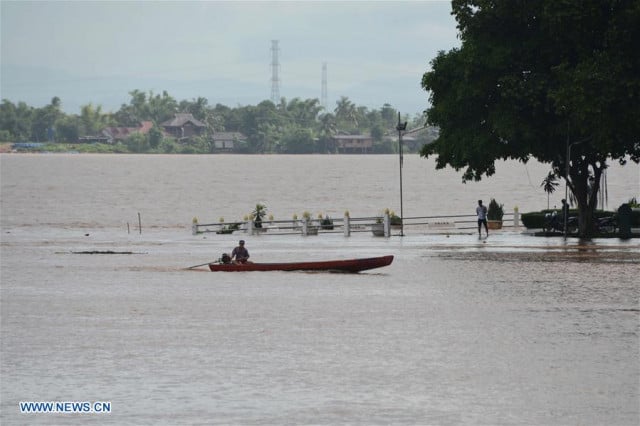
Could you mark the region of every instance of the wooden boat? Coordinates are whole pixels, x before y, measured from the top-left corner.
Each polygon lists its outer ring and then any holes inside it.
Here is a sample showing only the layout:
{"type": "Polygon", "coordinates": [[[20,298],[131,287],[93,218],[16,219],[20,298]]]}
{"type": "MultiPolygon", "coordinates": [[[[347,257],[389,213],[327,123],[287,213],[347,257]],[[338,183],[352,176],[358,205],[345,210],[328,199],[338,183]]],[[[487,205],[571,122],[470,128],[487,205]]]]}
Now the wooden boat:
{"type": "Polygon", "coordinates": [[[393,259],[393,255],[377,257],[353,259],[324,261],[302,262],[268,263],[254,263],[236,264],[210,263],[209,267],[212,272],[216,272],[220,271],[229,272],[264,271],[316,271],[339,272],[348,272],[355,273],[363,271],[386,266],[392,263],[393,259]]]}

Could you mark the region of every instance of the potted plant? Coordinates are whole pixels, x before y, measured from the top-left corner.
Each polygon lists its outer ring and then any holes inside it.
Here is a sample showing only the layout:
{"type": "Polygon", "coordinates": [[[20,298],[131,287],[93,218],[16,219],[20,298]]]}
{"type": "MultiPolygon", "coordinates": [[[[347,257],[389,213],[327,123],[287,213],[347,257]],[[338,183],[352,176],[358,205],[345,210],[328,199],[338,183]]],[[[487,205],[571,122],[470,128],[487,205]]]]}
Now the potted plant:
{"type": "Polygon", "coordinates": [[[224,225],[223,226],[224,220],[223,216],[219,218],[220,227],[216,232],[216,234],[229,234],[233,232],[233,230],[230,230],[228,226],[224,225]]]}
{"type": "Polygon", "coordinates": [[[323,230],[333,230],[334,228],[334,224],[332,219],[327,215],[323,218],[322,218],[320,223],[323,230]]]}
{"type": "Polygon", "coordinates": [[[384,225],[382,216],[377,216],[374,223],[371,226],[371,230],[374,236],[384,236],[384,225]]]}
{"type": "Polygon", "coordinates": [[[254,219],[254,227],[257,228],[262,228],[262,222],[267,212],[267,208],[266,205],[258,203],[252,213],[252,215],[254,219]]]}
{"type": "Polygon", "coordinates": [[[487,216],[488,221],[487,222],[489,229],[502,229],[502,220],[504,213],[503,204],[499,204],[496,200],[492,198],[489,204],[487,216]]]}
{"type": "Polygon", "coordinates": [[[387,209],[386,208],[385,213],[389,215],[390,223],[391,227],[394,228],[399,228],[402,224],[402,219],[392,210],[387,209]]]}

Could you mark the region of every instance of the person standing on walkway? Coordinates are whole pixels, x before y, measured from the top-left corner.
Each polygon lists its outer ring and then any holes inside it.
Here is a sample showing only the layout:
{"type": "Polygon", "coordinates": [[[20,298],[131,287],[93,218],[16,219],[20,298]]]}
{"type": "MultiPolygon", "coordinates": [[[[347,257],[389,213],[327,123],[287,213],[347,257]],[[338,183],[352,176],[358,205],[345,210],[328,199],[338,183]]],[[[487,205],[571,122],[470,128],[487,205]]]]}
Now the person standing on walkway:
{"type": "Polygon", "coordinates": [[[561,213],[562,225],[560,226],[564,227],[564,222],[565,224],[568,219],[569,209],[569,205],[566,200],[567,199],[563,199],[561,200],[562,204],[561,213]]]}
{"type": "Polygon", "coordinates": [[[487,212],[487,207],[483,205],[483,204],[482,200],[478,200],[478,205],[476,208],[478,227],[479,239],[481,236],[481,227],[483,224],[488,238],[487,212]]]}

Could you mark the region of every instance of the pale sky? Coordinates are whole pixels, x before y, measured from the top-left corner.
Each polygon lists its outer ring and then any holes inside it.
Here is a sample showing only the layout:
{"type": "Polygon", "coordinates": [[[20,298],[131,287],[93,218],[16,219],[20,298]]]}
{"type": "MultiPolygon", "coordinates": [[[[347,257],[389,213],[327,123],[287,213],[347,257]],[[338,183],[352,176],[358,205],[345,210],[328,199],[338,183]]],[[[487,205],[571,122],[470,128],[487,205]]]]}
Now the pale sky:
{"type": "Polygon", "coordinates": [[[130,100],[129,92],[135,89],[160,93],[164,90],[179,101],[203,96],[213,105],[220,103],[231,107],[256,104],[271,97],[272,77],[271,39],[279,42],[279,96],[287,98],[321,98],[322,64],[327,63],[327,105],[331,112],[340,96],[347,96],[354,103],[376,109],[387,103],[404,113],[413,114],[426,109],[428,96],[420,87],[421,77],[438,51],[459,46],[455,21],[450,14],[451,6],[447,1],[206,1],[1,1],[1,57],[0,96],[13,102],[24,101],[36,108],[48,104],[53,96],[60,96],[65,112],[78,113],[81,105],[92,103],[112,112],[130,100]]]}

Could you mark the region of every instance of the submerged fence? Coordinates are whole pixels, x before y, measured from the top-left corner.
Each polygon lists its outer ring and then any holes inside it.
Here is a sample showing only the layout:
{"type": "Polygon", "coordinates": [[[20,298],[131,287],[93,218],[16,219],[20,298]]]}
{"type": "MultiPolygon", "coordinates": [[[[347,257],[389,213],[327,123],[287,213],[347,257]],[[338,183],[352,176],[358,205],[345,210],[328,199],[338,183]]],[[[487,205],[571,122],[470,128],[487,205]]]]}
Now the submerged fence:
{"type": "MultiPolygon", "coordinates": [[[[371,232],[374,236],[389,237],[393,235],[401,235],[406,231],[418,233],[428,233],[469,231],[477,229],[477,215],[447,215],[404,217],[400,224],[386,213],[382,216],[364,217],[354,217],[346,216],[334,219],[312,219],[308,218],[285,220],[264,220],[257,223],[251,220],[227,223],[222,222],[201,224],[194,218],[192,225],[192,234],[213,233],[219,234],[244,233],[251,235],[300,235],[337,234],[341,233],[346,237],[358,232],[371,232]]],[[[516,207],[513,212],[505,213],[499,228],[492,229],[512,229],[520,227],[520,216],[516,207]]],[[[490,228],[495,224],[489,221],[490,228]]]]}

